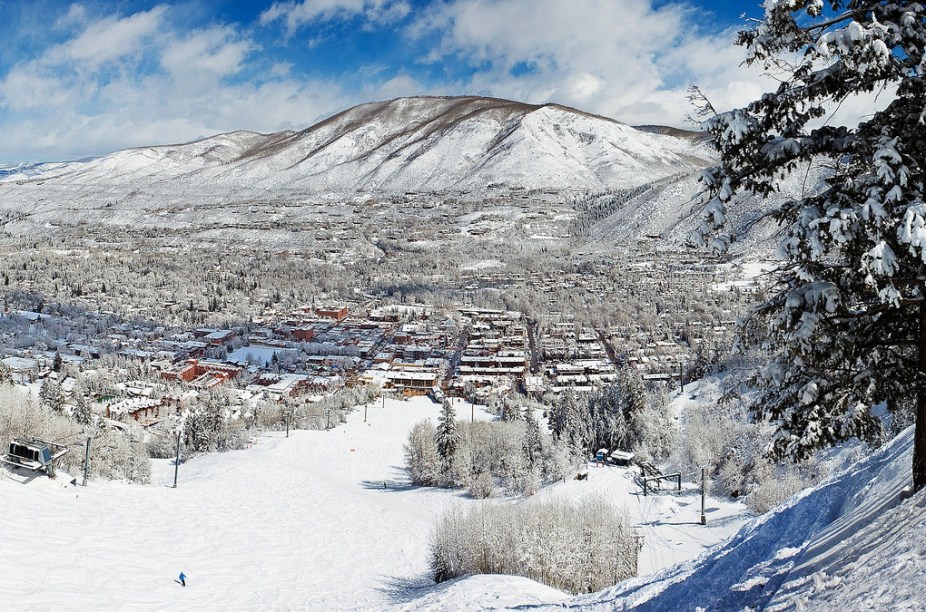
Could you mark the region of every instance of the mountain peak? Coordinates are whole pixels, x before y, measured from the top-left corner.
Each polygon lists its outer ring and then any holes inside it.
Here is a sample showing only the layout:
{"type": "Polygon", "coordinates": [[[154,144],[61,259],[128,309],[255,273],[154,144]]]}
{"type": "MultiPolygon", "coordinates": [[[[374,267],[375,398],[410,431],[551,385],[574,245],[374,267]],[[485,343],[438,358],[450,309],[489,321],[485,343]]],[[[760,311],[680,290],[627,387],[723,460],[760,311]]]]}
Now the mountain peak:
{"type": "Polygon", "coordinates": [[[182,145],[167,145],[122,151],[82,163],[66,164],[44,179],[111,184],[172,181],[191,187],[198,185],[257,186],[263,188],[297,188],[312,192],[375,191],[481,191],[491,184],[573,191],[626,188],[703,165],[708,154],[687,138],[637,130],[619,122],[555,103],[533,104],[482,96],[421,96],[366,103],[347,109],[303,130],[266,134],[244,131],[229,132],[182,145]]]}

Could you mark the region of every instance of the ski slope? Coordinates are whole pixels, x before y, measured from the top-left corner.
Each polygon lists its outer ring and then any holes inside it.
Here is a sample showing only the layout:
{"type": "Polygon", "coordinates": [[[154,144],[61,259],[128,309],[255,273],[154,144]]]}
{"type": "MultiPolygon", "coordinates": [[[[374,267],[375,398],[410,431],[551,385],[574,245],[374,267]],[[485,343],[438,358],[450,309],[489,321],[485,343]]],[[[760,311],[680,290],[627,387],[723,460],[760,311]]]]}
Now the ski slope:
{"type": "MultiPolygon", "coordinates": [[[[173,467],[170,461],[155,461],[151,486],[92,480],[87,488],[71,485],[69,477],[25,479],[24,475],[0,471],[0,509],[3,515],[0,548],[0,608],[51,609],[181,609],[214,610],[297,609],[320,610],[373,609],[479,609],[561,602],[567,595],[524,578],[504,576],[477,576],[434,586],[428,573],[428,537],[435,518],[449,502],[480,503],[459,492],[407,486],[401,449],[411,425],[424,418],[436,419],[440,408],[425,398],[370,404],[366,424],[361,408],[350,415],[347,423],[329,431],[292,431],[288,440],[282,432],[266,433],[251,449],[198,456],[181,465],[178,488],[172,489],[173,467]],[[182,570],[188,576],[186,589],[174,581],[182,570]]],[[[523,503],[534,503],[545,496],[603,494],[629,510],[632,522],[642,524],[646,538],[640,572],[652,572],[692,557],[735,532],[747,518],[741,505],[711,500],[711,523],[705,528],[697,524],[700,498],[693,488],[678,496],[662,494],[643,498],[626,469],[589,467],[589,480],[555,484],[523,503]]],[[[476,418],[492,418],[477,406],[476,418]]],[[[510,503],[516,498],[500,498],[489,503],[510,503]]]]}
{"type": "MultiPolygon", "coordinates": [[[[149,487],[93,480],[87,488],[71,485],[68,477],[26,479],[23,474],[0,471],[0,609],[204,609],[411,610],[556,609],[723,610],[926,610],[921,586],[926,575],[926,492],[902,501],[902,491],[909,481],[912,431],[767,514],[750,520],[740,505],[708,498],[708,526],[699,526],[700,498],[693,484],[686,483],[682,493],[643,497],[626,469],[589,467],[589,480],[555,484],[529,499],[499,498],[488,503],[534,503],[550,495],[580,496],[599,493],[625,508],[646,537],[640,559],[641,576],[595,594],[573,597],[523,578],[507,576],[470,576],[435,586],[428,576],[428,538],[434,519],[448,503],[481,504],[459,492],[408,487],[403,469],[402,445],[409,428],[423,417],[436,420],[439,407],[424,398],[370,405],[366,424],[361,409],[351,414],[347,423],[329,431],[268,432],[249,450],[199,456],[181,465],[178,489],[170,488],[174,469],[169,461],[157,461],[149,487]],[[174,581],[182,570],[189,577],[186,589],[174,581]]],[[[476,418],[492,418],[479,406],[476,418]]]]}

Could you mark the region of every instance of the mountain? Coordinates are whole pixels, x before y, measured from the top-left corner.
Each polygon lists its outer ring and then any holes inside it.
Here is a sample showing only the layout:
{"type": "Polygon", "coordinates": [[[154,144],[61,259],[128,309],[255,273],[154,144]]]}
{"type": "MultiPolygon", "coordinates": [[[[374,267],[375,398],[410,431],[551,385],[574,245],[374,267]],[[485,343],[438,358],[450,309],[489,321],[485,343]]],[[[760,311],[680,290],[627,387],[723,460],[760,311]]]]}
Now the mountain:
{"type": "Polygon", "coordinates": [[[0,163],[0,180],[10,176],[15,176],[20,179],[40,174],[56,164],[34,163],[24,162],[18,163],[0,163]]]}
{"type": "MultiPolygon", "coordinates": [[[[316,192],[386,192],[481,191],[492,185],[540,189],[600,191],[634,186],[709,164],[709,153],[698,141],[698,134],[647,128],[639,130],[616,121],[555,104],[533,105],[498,99],[468,96],[404,98],[356,106],[299,132],[282,132],[266,135],[249,132],[232,132],[186,144],[137,148],[50,168],[40,179],[73,185],[148,186],[179,183],[185,186],[283,188],[316,192]]],[[[30,178],[21,174],[6,180],[30,178]]]]}
{"type": "Polygon", "coordinates": [[[146,236],[186,243],[242,241],[321,254],[334,250],[348,258],[376,256],[387,242],[392,247],[414,241],[414,249],[440,249],[452,243],[457,250],[481,250],[485,244],[545,244],[551,241],[590,239],[606,248],[647,235],[667,236],[673,243],[685,242],[691,215],[697,215],[698,173],[713,162],[713,153],[699,133],[651,126],[636,127],[556,104],[534,105],[498,99],[468,96],[404,98],[355,106],[303,130],[263,134],[239,130],[184,144],[134,148],[87,160],[6,167],[0,174],[0,229],[14,235],[44,235],[75,231],[79,236],[107,241],[113,227],[144,232],[146,236]],[[575,202],[602,194],[625,194],[643,188],[647,191],[613,216],[579,211],[575,202]]]}

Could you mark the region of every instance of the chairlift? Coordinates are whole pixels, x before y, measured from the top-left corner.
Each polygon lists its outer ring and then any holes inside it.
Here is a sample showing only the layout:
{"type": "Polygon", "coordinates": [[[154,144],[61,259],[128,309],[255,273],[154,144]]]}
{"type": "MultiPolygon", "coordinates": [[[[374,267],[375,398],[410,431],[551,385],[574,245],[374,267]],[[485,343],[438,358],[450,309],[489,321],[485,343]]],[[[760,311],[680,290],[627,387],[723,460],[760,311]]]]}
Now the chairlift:
{"type": "Polygon", "coordinates": [[[42,470],[46,472],[50,478],[55,478],[55,465],[58,459],[68,452],[68,447],[57,443],[44,441],[37,438],[15,438],[10,441],[8,452],[0,457],[0,462],[16,467],[36,471],[42,470]]]}

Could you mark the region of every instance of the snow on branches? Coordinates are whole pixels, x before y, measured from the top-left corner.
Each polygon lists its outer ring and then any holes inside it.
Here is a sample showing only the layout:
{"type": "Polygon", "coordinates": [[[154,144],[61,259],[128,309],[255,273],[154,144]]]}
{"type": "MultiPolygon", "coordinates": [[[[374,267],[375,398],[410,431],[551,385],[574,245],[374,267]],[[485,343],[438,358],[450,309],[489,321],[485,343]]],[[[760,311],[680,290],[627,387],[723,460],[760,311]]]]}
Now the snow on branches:
{"type": "MultiPolygon", "coordinates": [[[[774,218],[784,227],[778,253],[787,261],[777,289],[753,316],[766,324],[759,340],[769,361],[756,378],[763,395],[754,412],[780,428],[771,454],[805,458],[814,448],[856,436],[872,442],[880,437],[880,424],[868,408],[884,401],[890,410],[911,410],[911,385],[915,386],[926,410],[926,374],[918,364],[926,348],[926,330],[920,330],[920,304],[926,295],[926,127],[926,6],[909,1],[765,0],[765,17],[753,28],[740,33],[736,42],[746,48],[746,64],[757,64],[777,74],[781,85],[743,108],[717,114],[703,123],[722,159],[701,177],[710,197],[691,242],[721,250],[730,240],[722,234],[728,210],[742,192],[764,197],[778,190],[781,180],[808,167],[824,169],[824,180],[806,186],[803,197],[785,202],[774,211],[774,218]],[[885,92],[880,103],[861,122],[842,125],[829,113],[853,95],[885,92]]],[[[926,434],[923,440],[921,484],[926,482],[926,434]]]]}

